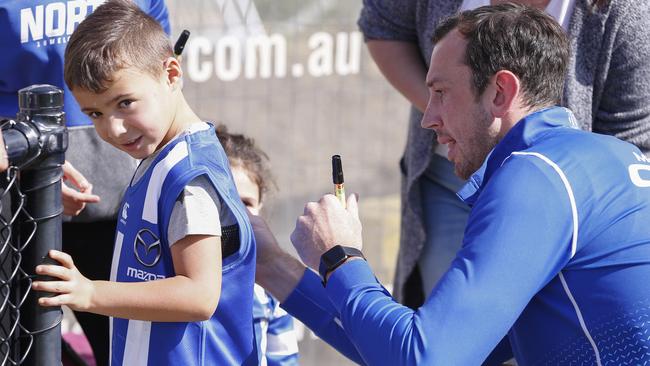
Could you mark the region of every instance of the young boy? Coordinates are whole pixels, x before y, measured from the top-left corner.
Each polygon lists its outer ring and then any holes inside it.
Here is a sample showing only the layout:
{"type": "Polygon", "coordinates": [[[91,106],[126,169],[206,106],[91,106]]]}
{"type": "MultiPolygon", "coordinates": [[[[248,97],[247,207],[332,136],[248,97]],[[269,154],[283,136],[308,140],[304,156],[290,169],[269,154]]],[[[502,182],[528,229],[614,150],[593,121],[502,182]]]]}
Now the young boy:
{"type": "Polygon", "coordinates": [[[158,23],[130,2],[113,0],[105,3],[81,23],[68,42],[65,57],[65,80],[84,112],[90,116],[100,137],[117,148],[142,161],[125,193],[118,220],[111,276],[111,281],[90,281],[79,272],[68,255],[57,251],[49,253],[61,266],[41,265],[36,268],[36,274],[52,276],[58,280],[34,282],[33,288],[39,291],[53,292],[56,296],[39,298],[39,303],[44,306],[67,305],[76,310],[111,316],[111,365],[249,365],[258,364],[252,322],[255,246],[245,209],[241,203],[228,168],[228,161],[215,135],[214,128],[197,117],[187,104],[181,91],[182,72],[168,39],[158,23]]]}
{"type": "MultiPolygon", "coordinates": [[[[253,311],[255,336],[258,348],[259,364],[263,366],[289,366],[298,364],[298,348],[296,335],[293,325],[293,318],[289,315],[279,306],[279,302],[269,294],[260,285],[255,285],[255,294],[253,311]]],[[[254,215],[259,215],[264,203],[264,198],[272,182],[272,178],[266,162],[269,158],[260,148],[256,146],[254,140],[243,135],[230,133],[224,125],[219,125],[216,130],[218,138],[229,160],[234,181],[241,199],[248,210],[254,215]]]]}

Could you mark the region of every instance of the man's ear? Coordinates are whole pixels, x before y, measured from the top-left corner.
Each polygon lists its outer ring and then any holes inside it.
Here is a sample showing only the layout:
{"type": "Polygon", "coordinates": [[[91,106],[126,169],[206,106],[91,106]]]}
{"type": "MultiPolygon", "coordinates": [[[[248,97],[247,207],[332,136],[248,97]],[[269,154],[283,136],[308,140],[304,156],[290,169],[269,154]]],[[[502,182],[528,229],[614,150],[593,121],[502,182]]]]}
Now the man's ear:
{"type": "Polygon", "coordinates": [[[164,62],[163,66],[164,68],[164,73],[166,80],[171,87],[176,88],[181,83],[182,75],[182,70],[179,61],[174,57],[168,57],[164,62]]]}
{"type": "Polygon", "coordinates": [[[492,78],[492,98],[490,107],[494,116],[500,118],[504,117],[514,108],[519,104],[521,97],[520,81],[518,77],[510,71],[506,70],[499,70],[492,78]]]}

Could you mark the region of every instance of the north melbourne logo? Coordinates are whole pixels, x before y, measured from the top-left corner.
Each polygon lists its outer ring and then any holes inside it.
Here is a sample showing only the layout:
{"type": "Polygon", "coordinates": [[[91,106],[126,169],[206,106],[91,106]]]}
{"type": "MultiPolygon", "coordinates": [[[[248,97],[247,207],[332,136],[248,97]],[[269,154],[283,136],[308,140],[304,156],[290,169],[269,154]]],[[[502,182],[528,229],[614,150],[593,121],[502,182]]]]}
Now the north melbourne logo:
{"type": "Polygon", "coordinates": [[[46,5],[38,5],[34,7],[20,9],[21,31],[21,43],[35,42],[37,48],[57,44],[66,43],[78,24],[82,21],[100,5],[106,0],[75,0],[73,1],[67,1],[51,2],[46,5]]]}

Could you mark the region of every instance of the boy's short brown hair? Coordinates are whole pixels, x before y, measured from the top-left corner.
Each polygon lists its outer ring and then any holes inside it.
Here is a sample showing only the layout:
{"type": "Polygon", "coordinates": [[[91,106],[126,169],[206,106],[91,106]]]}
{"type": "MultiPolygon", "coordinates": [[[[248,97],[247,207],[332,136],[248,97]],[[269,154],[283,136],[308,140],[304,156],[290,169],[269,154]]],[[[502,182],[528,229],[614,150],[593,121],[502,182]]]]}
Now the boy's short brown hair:
{"type": "Polygon", "coordinates": [[[173,55],[172,47],[169,39],[159,23],[143,11],[130,0],[109,0],[98,8],[80,24],[69,39],[65,53],[64,77],[66,83],[71,90],[77,87],[96,93],[100,93],[106,90],[116,72],[125,68],[134,67],[157,78],[161,75],[164,60],[173,55]]]}

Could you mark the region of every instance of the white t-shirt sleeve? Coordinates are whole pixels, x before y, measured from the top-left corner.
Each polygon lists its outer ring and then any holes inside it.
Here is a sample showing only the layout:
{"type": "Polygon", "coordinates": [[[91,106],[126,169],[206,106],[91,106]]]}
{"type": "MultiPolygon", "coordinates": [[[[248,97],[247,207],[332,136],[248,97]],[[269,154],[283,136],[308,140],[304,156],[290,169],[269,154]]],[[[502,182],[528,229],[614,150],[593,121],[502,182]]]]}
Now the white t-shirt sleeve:
{"type": "MultiPolygon", "coordinates": [[[[178,241],[188,235],[208,235],[221,236],[222,208],[227,206],[222,205],[221,198],[213,186],[205,176],[198,176],[188,183],[175,202],[170,218],[168,230],[168,240],[170,246],[178,241]]],[[[232,214],[226,210],[228,215],[232,214]]]]}

